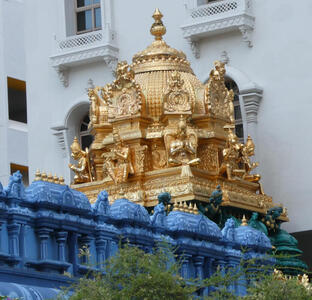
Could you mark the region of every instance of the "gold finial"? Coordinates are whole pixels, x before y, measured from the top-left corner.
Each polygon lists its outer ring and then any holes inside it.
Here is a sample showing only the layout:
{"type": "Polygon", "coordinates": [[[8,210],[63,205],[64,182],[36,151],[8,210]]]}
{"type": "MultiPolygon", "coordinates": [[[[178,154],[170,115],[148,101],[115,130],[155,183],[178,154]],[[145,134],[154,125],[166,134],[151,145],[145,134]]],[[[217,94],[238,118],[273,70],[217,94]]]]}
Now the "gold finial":
{"type": "Polygon", "coordinates": [[[183,212],[183,206],[182,202],[179,202],[178,210],[183,212]]]}
{"type": "Polygon", "coordinates": [[[192,203],[190,203],[189,208],[189,213],[193,213],[193,207],[192,203]]]}
{"type": "Polygon", "coordinates": [[[61,177],[60,175],[59,182],[61,185],[65,185],[65,181],[62,175],[61,177]]]}
{"type": "Polygon", "coordinates": [[[188,207],[186,203],[187,202],[183,202],[183,210],[184,212],[188,212],[188,207]]]}
{"type": "Polygon", "coordinates": [[[192,212],[196,215],[198,215],[198,209],[196,204],[195,202],[193,209],[194,212],[192,212]]]}
{"type": "Polygon", "coordinates": [[[44,171],[41,176],[42,177],[42,181],[47,181],[47,175],[44,171]]]}
{"type": "Polygon", "coordinates": [[[35,174],[35,178],[34,181],[39,181],[43,178],[41,178],[41,174],[39,169],[38,168],[35,174]]]}
{"type": "Polygon", "coordinates": [[[59,184],[59,179],[57,175],[55,174],[53,178],[53,180],[55,184],[59,184]]]}
{"type": "Polygon", "coordinates": [[[150,30],[151,34],[155,36],[155,40],[162,40],[162,36],[166,33],[166,28],[163,24],[162,20],[161,20],[163,16],[161,12],[160,12],[158,8],[156,8],[154,13],[152,17],[153,17],[155,21],[152,25],[150,30]]]}
{"type": "Polygon", "coordinates": [[[179,210],[179,206],[177,202],[177,199],[175,199],[173,211],[178,211],[179,210]]]}
{"type": "Polygon", "coordinates": [[[247,226],[248,225],[247,220],[244,214],[243,216],[241,226],[247,226]]]}
{"type": "Polygon", "coordinates": [[[52,173],[49,173],[47,179],[47,181],[53,183],[53,177],[52,173]]]}

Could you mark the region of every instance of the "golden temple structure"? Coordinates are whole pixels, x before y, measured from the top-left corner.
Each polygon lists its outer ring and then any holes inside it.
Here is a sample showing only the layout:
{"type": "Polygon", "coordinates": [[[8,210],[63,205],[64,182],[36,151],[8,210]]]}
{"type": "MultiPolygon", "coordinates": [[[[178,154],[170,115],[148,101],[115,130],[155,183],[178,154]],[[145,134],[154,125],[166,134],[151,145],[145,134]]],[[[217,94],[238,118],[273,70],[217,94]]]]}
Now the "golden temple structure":
{"type": "MultiPolygon", "coordinates": [[[[116,80],[106,86],[89,89],[90,107],[90,127],[94,140],[89,149],[82,150],[76,138],[72,145],[72,156],[79,164],[69,166],[76,174],[72,187],[86,194],[91,203],[95,202],[98,193],[103,190],[107,190],[111,202],[118,198],[123,197],[147,207],[154,207],[158,202],[157,197],[160,192],[169,192],[175,203],[193,200],[208,202],[213,190],[220,184],[223,194],[222,205],[265,214],[268,209],[273,206],[271,197],[264,194],[260,182],[260,175],[250,173],[259,164],[251,162],[250,157],[254,155],[254,145],[250,136],[243,145],[234,133],[234,120],[233,91],[226,88],[224,81],[225,67],[222,62],[216,61],[207,84],[201,83],[194,74],[184,53],[170,47],[163,39],[166,29],[162,22],[162,15],[157,8],[153,16],[154,20],[150,30],[155,39],[146,49],[134,55],[130,66],[125,61],[119,62],[116,71],[116,80]]],[[[283,213],[279,220],[288,221],[287,214],[283,213]]]]}

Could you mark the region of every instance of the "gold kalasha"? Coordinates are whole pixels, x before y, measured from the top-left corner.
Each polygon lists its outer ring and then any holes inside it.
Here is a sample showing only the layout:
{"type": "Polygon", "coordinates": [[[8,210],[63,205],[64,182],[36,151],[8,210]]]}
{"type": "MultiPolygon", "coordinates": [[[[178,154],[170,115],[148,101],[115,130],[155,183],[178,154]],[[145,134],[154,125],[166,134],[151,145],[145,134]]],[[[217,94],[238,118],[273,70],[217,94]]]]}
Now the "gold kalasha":
{"type": "MultiPolygon", "coordinates": [[[[224,81],[225,65],[217,60],[206,85],[202,84],[194,74],[184,53],[168,46],[162,37],[166,32],[160,12],[157,8],[153,16],[155,21],[150,31],[156,38],[146,49],[134,55],[131,66],[124,61],[118,63],[116,70],[116,80],[106,86],[89,89],[90,107],[90,122],[89,127],[94,138],[89,150],[83,151],[75,138],[72,147],[72,157],[78,161],[78,166],[70,165],[75,174],[73,188],[85,193],[91,203],[95,202],[99,191],[107,190],[111,202],[122,196],[132,201],[151,208],[158,203],[157,194],[168,191],[171,195],[175,210],[181,210],[197,212],[197,205],[186,207],[186,201],[195,200],[208,202],[211,193],[219,183],[222,188],[224,199],[221,205],[264,213],[273,205],[271,197],[264,194],[259,181],[261,176],[250,172],[259,164],[250,162],[250,156],[254,155],[254,145],[250,136],[245,144],[240,143],[234,132],[234,121],[233,91],[226,88],[224,81]]],[[[280,219],[288,220],[286,213],[280,219]]]]}

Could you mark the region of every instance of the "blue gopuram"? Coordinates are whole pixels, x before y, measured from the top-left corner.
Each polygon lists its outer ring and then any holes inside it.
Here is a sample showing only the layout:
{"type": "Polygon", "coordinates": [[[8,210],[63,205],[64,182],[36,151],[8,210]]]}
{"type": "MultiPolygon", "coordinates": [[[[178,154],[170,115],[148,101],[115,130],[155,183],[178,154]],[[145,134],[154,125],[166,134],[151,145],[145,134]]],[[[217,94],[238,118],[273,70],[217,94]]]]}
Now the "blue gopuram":
{"type": "MultiPolygon", "coordinates": [[[[165,240],[178,248],[178,254],[183,255],[183,263],[180,274],[185,278],[196,277],[205,278],[210,276],[218,267],[224,269],[228,266],[236,266],[245,256],[260,258],[271,249],[270,240],[264,233],[248,226],[235,227],[234,220],[228,219],[222,232],[214,222],[191,207],[180,207],[176,204],[171,212],[167,213],[162,202],[156,206],[151,217],[144,207],[124,199],[118,199],[110,206],[107,191],[101,191],[95,204],[91,205],[85,195],[64,185],[39,180],[32,183],[28,188],[24,188],[19,170],[11,176],[8,187],[4,188],[0,185],[0,294],[25,299],[47,299],[55,298],[61,286],[70,284],[77,278],[84,275],[90,268],[87,264],[86,257],[79,257],[79,249],[86,245],[91,253],[89,265],[101,268],[103,262],[117,251],[119,243],[126,242],[150,252],[159,241],[165,240]],[[242,246],[247,246],[248,250],[245,254],[241,252],[242,246]]],[[[245,291],[239,285],[235,286],[237,293],[241,294],[245,291]]],[[[208,290],[202,292],[207,295],[208,290]]]]}

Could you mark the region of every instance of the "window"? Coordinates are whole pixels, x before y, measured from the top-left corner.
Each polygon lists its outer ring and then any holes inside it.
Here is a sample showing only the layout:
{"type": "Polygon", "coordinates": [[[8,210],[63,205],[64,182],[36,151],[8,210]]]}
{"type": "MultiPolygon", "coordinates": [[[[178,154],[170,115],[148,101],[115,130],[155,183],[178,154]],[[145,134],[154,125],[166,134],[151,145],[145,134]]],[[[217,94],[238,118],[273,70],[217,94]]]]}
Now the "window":
{"type": "Polygon", "coordinates": [[[232,80],[228,78],[225,79],[225,84],[228,90],[232,89],[234,93],[234,98],[233,102],[234,106],[235,128],[235,132],[238,138],[243,142],[244,136],[243,124],[241,110],[239,100],[239,90],[235,82],[232,80]]]}
{"type": "Polygon", "coordinates": [[[88,126],[90,120],[89,118],[89,114],[87,114],[83,119],[80,126],[80,141],[81,147],[84,151],[85,148],[90,146],[93,140],[93,138],[89,131],[88,126]]]}
{"type": "Polygon", "coordinates": [[[100,0],[75,0],[76,4],[75,10],[76,12],[76,30],[77,34],[79,34],[101,29],[101,15],[100,0]]]}
{"type": "Polygon", "coordinates": [[[12,163],[10,165],[10,173],[11,175],[17,171],[19,170],[21,173],[23,177],[22,179],[24,186],[28,186],[29,184],[29,177],[28,168],[29,167],[20,165],[12,163]]]}
{"type": "Polygon", "coordinates": [[[27,112],[26,89],[26,85],[25,81],[20,80],[13,78],[8,77],[7,79],[8,93],[8,105],[9,119],[12,120],[20,122],[27,123],[27,112]]]}

